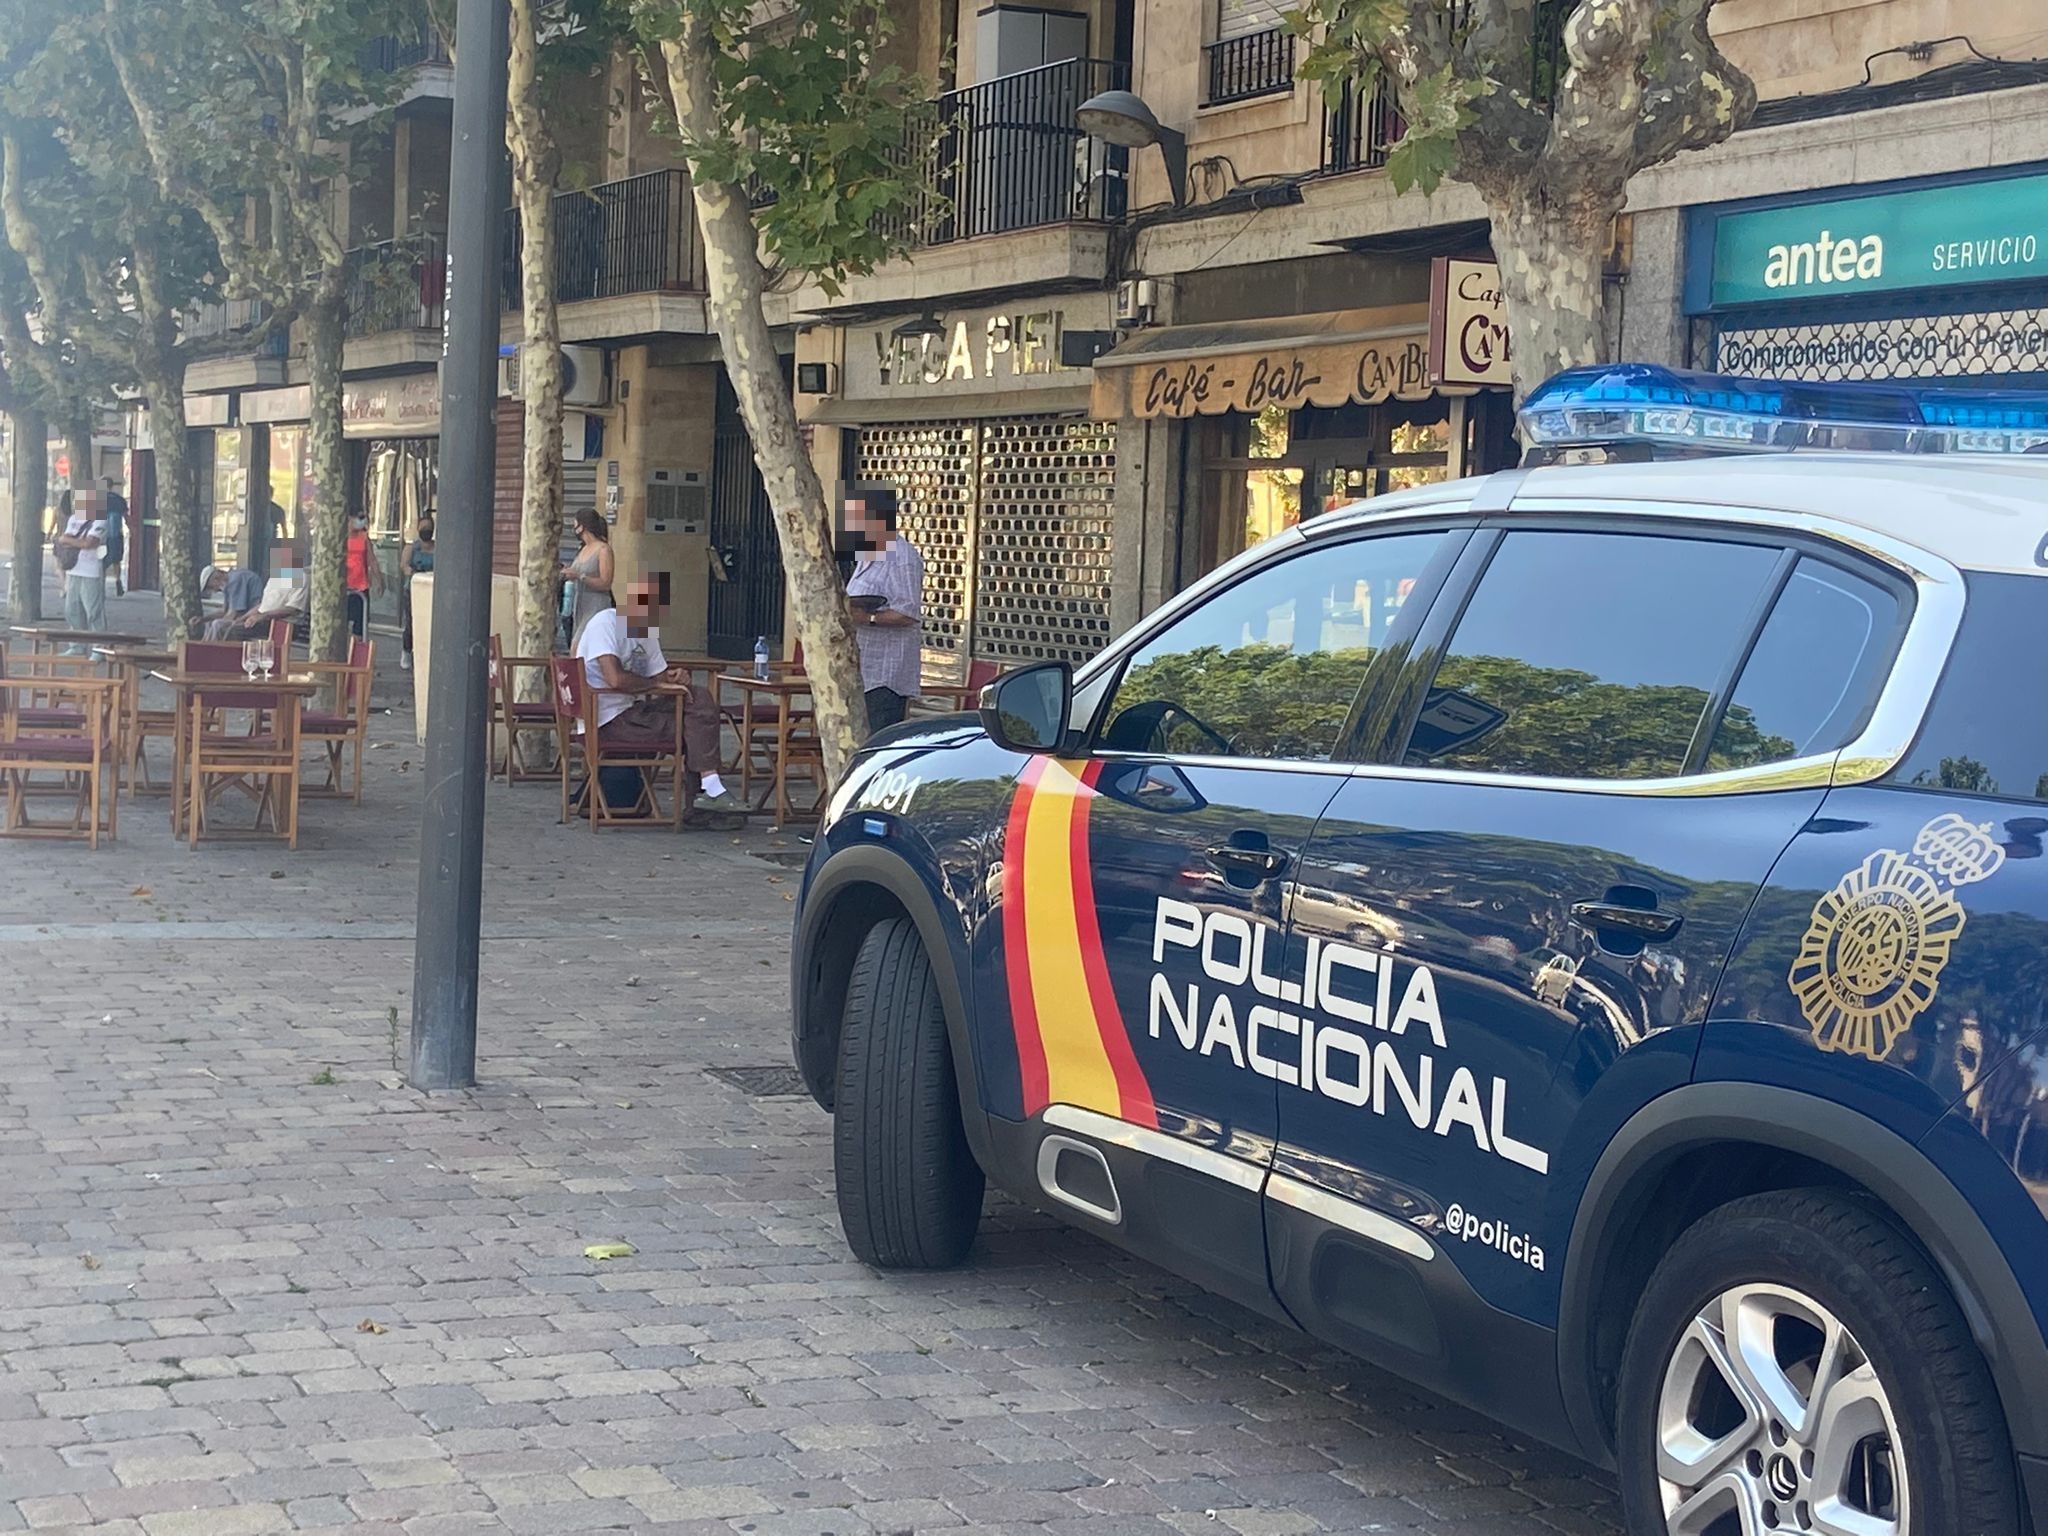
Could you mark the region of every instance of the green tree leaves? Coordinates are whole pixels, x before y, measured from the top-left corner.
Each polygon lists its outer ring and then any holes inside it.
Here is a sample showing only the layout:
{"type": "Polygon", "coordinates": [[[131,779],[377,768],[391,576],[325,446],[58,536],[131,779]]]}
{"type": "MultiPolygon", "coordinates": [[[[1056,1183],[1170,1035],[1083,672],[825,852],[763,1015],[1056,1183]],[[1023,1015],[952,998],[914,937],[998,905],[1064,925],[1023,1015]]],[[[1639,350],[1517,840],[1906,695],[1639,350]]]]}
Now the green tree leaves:
{"type": "Polygon", "coordinates": [[[921,82],[880,56],[894,26],[885,10],[856,0],[796,0],[776,22],[754,27],[755,6],[731,0],[633,0],[635,27],[649,45],[677,36],[684,15],[702,17],[717,45],[713,69],[722,127],[716,135],[682,136],[694,176],[746,189],[766,256],[773,264],[814,278],[833,294],[849,272],[865,273],[908,248],[921,221],[938,211],[928,176],[937,129],[921,82]]]}

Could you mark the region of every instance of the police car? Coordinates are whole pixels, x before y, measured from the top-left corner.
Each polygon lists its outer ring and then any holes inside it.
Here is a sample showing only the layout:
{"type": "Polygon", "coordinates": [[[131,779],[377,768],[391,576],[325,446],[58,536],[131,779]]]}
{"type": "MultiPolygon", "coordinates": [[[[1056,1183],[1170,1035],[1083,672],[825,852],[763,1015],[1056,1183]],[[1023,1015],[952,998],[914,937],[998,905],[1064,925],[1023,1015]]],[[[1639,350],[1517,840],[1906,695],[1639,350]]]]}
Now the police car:
{"type": "Polygon", "coordinates": [[[988,1183],[1216,1291],[1619,1472],[1630,1531],[1690,1536],[1962,1536],[2048,1529],[2048,464],[2021,451],[2048,439],[2048,412],[1979,397],[1866,413],[1776,387],[1619,369],[1532,395],[1523,429],[1549,465],[1411,491],[1319,517],[1222,568],[1087,665],[1026,667],[992,684],[978,713],[910,723],[876,740],[834,795],[805,880],[794,943],[794,1053],[812,1092],[834,1115],[838,1203],[853,1252],[881,1268],[942,1268],[968,1256],[988,1183]],[[1756,452],[1793,442],[1919,452],[1756,452]],[[1673,463],[1705,444],[1742,453],[1673,463]]]}

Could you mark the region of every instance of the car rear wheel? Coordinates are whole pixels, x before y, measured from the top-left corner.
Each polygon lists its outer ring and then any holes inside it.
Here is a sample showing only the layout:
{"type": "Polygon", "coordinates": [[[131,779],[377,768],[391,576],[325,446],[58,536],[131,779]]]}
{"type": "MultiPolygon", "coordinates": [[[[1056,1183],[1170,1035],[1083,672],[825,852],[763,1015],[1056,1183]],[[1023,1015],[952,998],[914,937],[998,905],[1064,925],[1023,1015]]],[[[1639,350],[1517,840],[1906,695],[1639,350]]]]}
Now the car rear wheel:
{"type": "Polygon", "coordinates": [[[849,977],[840,1033],[834,1135],[837,1196],[843,1230],[856,1257],[878,1268],[940,1270],[962,1262],[979,1227],[985,1179],[966,1140],[942,999],[916,928],[901,917],[878,925],[865,936],[849,977]]]}
{"type": "Polygon", "coordinates": [[[2003,1536],[2018,1529],[2018,1503],[2011,1448],[1989,1372],[1940,1276],[1910,1238],[1871,1203],[1833,1191],[1808,1190],[1755,1195],[1719,1208],[1685,1231],[1660,1264],[1638,1306],[1623,1360],[1617,1416],[1623,1497],[1629,1531],[1686,1536],[2003,1536]]]}

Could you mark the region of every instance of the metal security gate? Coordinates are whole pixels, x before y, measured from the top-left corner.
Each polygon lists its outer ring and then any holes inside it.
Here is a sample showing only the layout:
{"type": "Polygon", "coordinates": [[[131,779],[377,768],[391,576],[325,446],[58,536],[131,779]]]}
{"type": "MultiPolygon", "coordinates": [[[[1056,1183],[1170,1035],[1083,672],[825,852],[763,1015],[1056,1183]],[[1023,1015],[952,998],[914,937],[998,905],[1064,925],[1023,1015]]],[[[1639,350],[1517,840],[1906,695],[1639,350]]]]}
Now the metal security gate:
{"type": "Polygon", "coordinates": [[[863,428],[856,433],[855,474],[859,479],[895,486],[902,501],[902,528],[925,559],[924,639],[927,678],[964,681],[968,658],[1009,667],[1043,659],[1085,661],[1109,641],[1115,423],[1031,416],[991,421],[926,422],[863,428]]]}
{"type": "Polygon", "coordinates": [[[707,623],[707,649],[716,656],[749,657],[758,636],[767,635],[771,648],[779,651],[784,624],[785,584],[778,538],[766,490],[753,456],[750,439],[732,404],[729,388],[721,378],[715,440],[710,522],[710,543],[727,579],[710,581],[707,623]]]}

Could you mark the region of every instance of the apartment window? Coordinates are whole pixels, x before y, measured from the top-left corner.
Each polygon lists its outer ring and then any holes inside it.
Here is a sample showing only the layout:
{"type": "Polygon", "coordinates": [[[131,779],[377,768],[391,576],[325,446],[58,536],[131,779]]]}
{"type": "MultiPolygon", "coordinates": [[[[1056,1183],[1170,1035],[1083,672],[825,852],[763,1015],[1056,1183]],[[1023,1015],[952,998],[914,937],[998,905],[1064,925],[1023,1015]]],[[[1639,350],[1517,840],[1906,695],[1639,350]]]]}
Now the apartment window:
{"type": "Polygon", "coordinates": [[[1228,40],[1282,27],[1284,14],[1289,7],[1287,0],[1219,0],[1216,36],[1220,40],[1228,40]]]}
{"type": "Polygon", "coordinates": [[[1219,0],[1216,39],[1206,50],[1207,79],[1205,104],[1218,105],[1286,92],[1292,90],[1295,40],[1282,23],[1285,6],[1281,0],[1219,0]]]}

